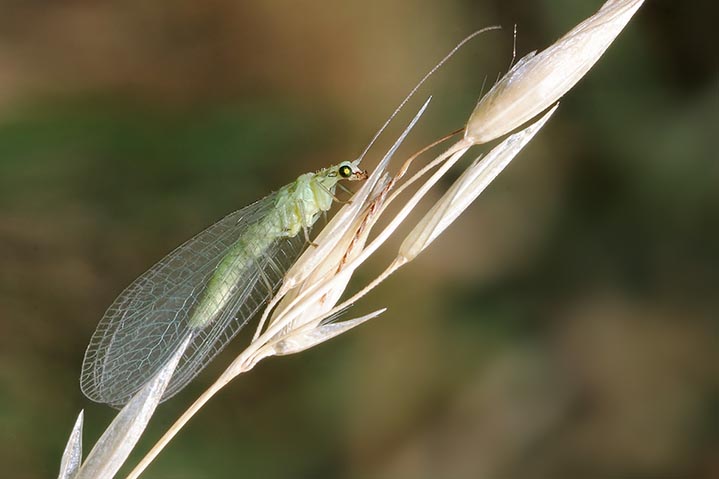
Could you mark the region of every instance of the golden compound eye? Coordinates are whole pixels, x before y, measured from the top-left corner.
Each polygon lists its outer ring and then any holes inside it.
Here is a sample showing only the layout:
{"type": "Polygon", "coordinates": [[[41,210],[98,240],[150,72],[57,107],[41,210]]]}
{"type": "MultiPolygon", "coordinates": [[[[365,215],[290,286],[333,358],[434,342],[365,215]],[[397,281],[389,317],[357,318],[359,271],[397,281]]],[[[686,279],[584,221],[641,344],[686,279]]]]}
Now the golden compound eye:
{"type": "Polygon", "coordinates": [[[344,165],[338,169],[339,175],[343,178],[349,178],[352,174],[352,170],[350,166],[344,165]]]}

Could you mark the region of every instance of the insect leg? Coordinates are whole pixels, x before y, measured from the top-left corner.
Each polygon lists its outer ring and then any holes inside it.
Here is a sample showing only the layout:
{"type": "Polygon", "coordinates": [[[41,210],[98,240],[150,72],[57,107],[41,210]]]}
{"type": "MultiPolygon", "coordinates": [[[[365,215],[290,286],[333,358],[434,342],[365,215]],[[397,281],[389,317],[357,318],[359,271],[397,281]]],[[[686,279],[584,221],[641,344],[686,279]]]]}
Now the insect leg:
{"type": "Polygon", "coordinates": [[[312,242],[309,236],[308,230],[307,228],[303,226],[302,228],[305,239],[310,245],[315,247],[319,246],[316,243],[312,242]]]}
{"type": "MultiPolygon", "coordinates": [[[[319,186],[323,189],[332,197],[334,201],[342,204],[349,203],[351,202],[349,201],[345,201],[341,200],[328,188],[320,183],[319,186]]],[[[339,187],[350,194],[352,194],[352,192],[345,187],[340,183],[337,183],[337,187],[339,187]]]]}
{"type": "MultiPolygon", "coordinates": [[[[302,230],[306,241],[312,246],[316,247],[318,246],[316,243],[312,242],[309,236],[309,232],[308,228],[304,225],[304,221],[302,224],[302,230]]],[[[306,215],[303,201],[299,201],[298,203],[298,207],[300,211],[301,217],[305,219],[306,215]]]]}
{"type": "MultiPolygon", "coordinates": [[[[270,280],[263,268],[258,264],[257,269],[259,276],[266,287],[268,292],[267,299],[268,303],[271,300],[274,292],[274,289],[270,280]]],[[[275,269],[277,267],[274,263],[270,257],[270,264],[274,265],[275,269]]]]}
{"type": "MultiPolygon", "coordinates": [[[[352,196],[353,192],[342,184],[338,182],[337,187],[338,187],[348,194],[352,196]]],[[[337,201],[343,203],[351,204],[351,200],[343,201],[341,201],[336,198],[333,198],[337,201]]]]}

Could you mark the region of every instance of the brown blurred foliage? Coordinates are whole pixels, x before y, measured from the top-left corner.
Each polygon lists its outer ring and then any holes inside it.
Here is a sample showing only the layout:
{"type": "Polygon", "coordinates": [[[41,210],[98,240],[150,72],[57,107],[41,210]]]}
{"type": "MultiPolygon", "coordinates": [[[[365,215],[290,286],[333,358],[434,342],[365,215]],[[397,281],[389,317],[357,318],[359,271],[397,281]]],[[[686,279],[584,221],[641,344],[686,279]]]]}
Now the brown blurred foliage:
{"type": "MultiPolygon", "coordinates": [[[[609,477],[694,478],[719,476],[719,377],[717,367],[719,284],[719,166],[711,141],[719,130],[719,70],[711,2],[648,1],[603,59],[567,97],[547,127],[444,238],[357,308],[389,306],[383,318],[313,351],[264,363],[214,400],[158,459],[146,477],[604,478],[609,477]]],[[[474,106],[485,78],[490,82],[510,64],[512,48],[511,24],[518,24],[518,55],[547,45],[600,6],[601,2],[541,1],[256,2],[182,0],[174,2],[0,1],[0,461],[3,477],[37,478],[55,475],[64,443],[79,409],[86,408],[85,444],[93,443],[113,412],[82,398],[77,382],[84,348],[101,313],[125,285],[173,247],[208,224],[307,171],[356,155],[412,85],[463,36],[481,27],[502,23],[504,31],[480,37],[443,68],[422,93],[436,96],[404,155],[462,124],[474,106]]],[[[227,351],[181,395],[162,407],[147,434],[147,445],[233,355],[227,351]]]]}

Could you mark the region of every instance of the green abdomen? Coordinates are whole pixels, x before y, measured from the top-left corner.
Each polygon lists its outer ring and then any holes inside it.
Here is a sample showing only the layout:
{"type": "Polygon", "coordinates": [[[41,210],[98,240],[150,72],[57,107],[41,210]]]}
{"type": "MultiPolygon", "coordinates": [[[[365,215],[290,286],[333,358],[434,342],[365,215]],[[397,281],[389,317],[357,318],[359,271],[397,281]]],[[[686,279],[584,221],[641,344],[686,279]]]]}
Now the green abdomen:
{"type": "Polygon", "coordinates": [[[270,246],[281,234],[277,234],[277,228],[272,227],[272,218],[266,218],[264,221],[248,229],[242,237],[233,244],[216,268],[192,313],[188,323],[191,327],[200,329],[211,323],[226,306],[233,296],[241,281],[246,281],[258,274],[256,270],[261,258],[270,246]]]}

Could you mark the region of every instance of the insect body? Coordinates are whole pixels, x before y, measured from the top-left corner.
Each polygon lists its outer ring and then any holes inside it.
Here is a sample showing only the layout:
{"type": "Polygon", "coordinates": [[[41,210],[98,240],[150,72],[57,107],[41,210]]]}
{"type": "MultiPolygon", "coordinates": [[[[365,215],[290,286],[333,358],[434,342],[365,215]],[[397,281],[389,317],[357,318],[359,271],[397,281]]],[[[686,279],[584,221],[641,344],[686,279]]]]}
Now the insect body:
{"type": "Polygon", "coordinates": [[[357,167],[356,162],[344,162],[314,173],[308,173],[263,199],[229,215],[177,248],[129,285],[107,310],[93,335],[85,355],[81,377],[81,388],[88,399],[116,406],[123,406],[159,370],[190,335],[190,342],[163,396],[163,400],[175,394],[194,378],[205,365],[224,347],[267,301],[288,269],[307,245],[305,232],[315,223],[321,213],[331,208],[338,180],[364,180],[368,175],[357,167]]]}

